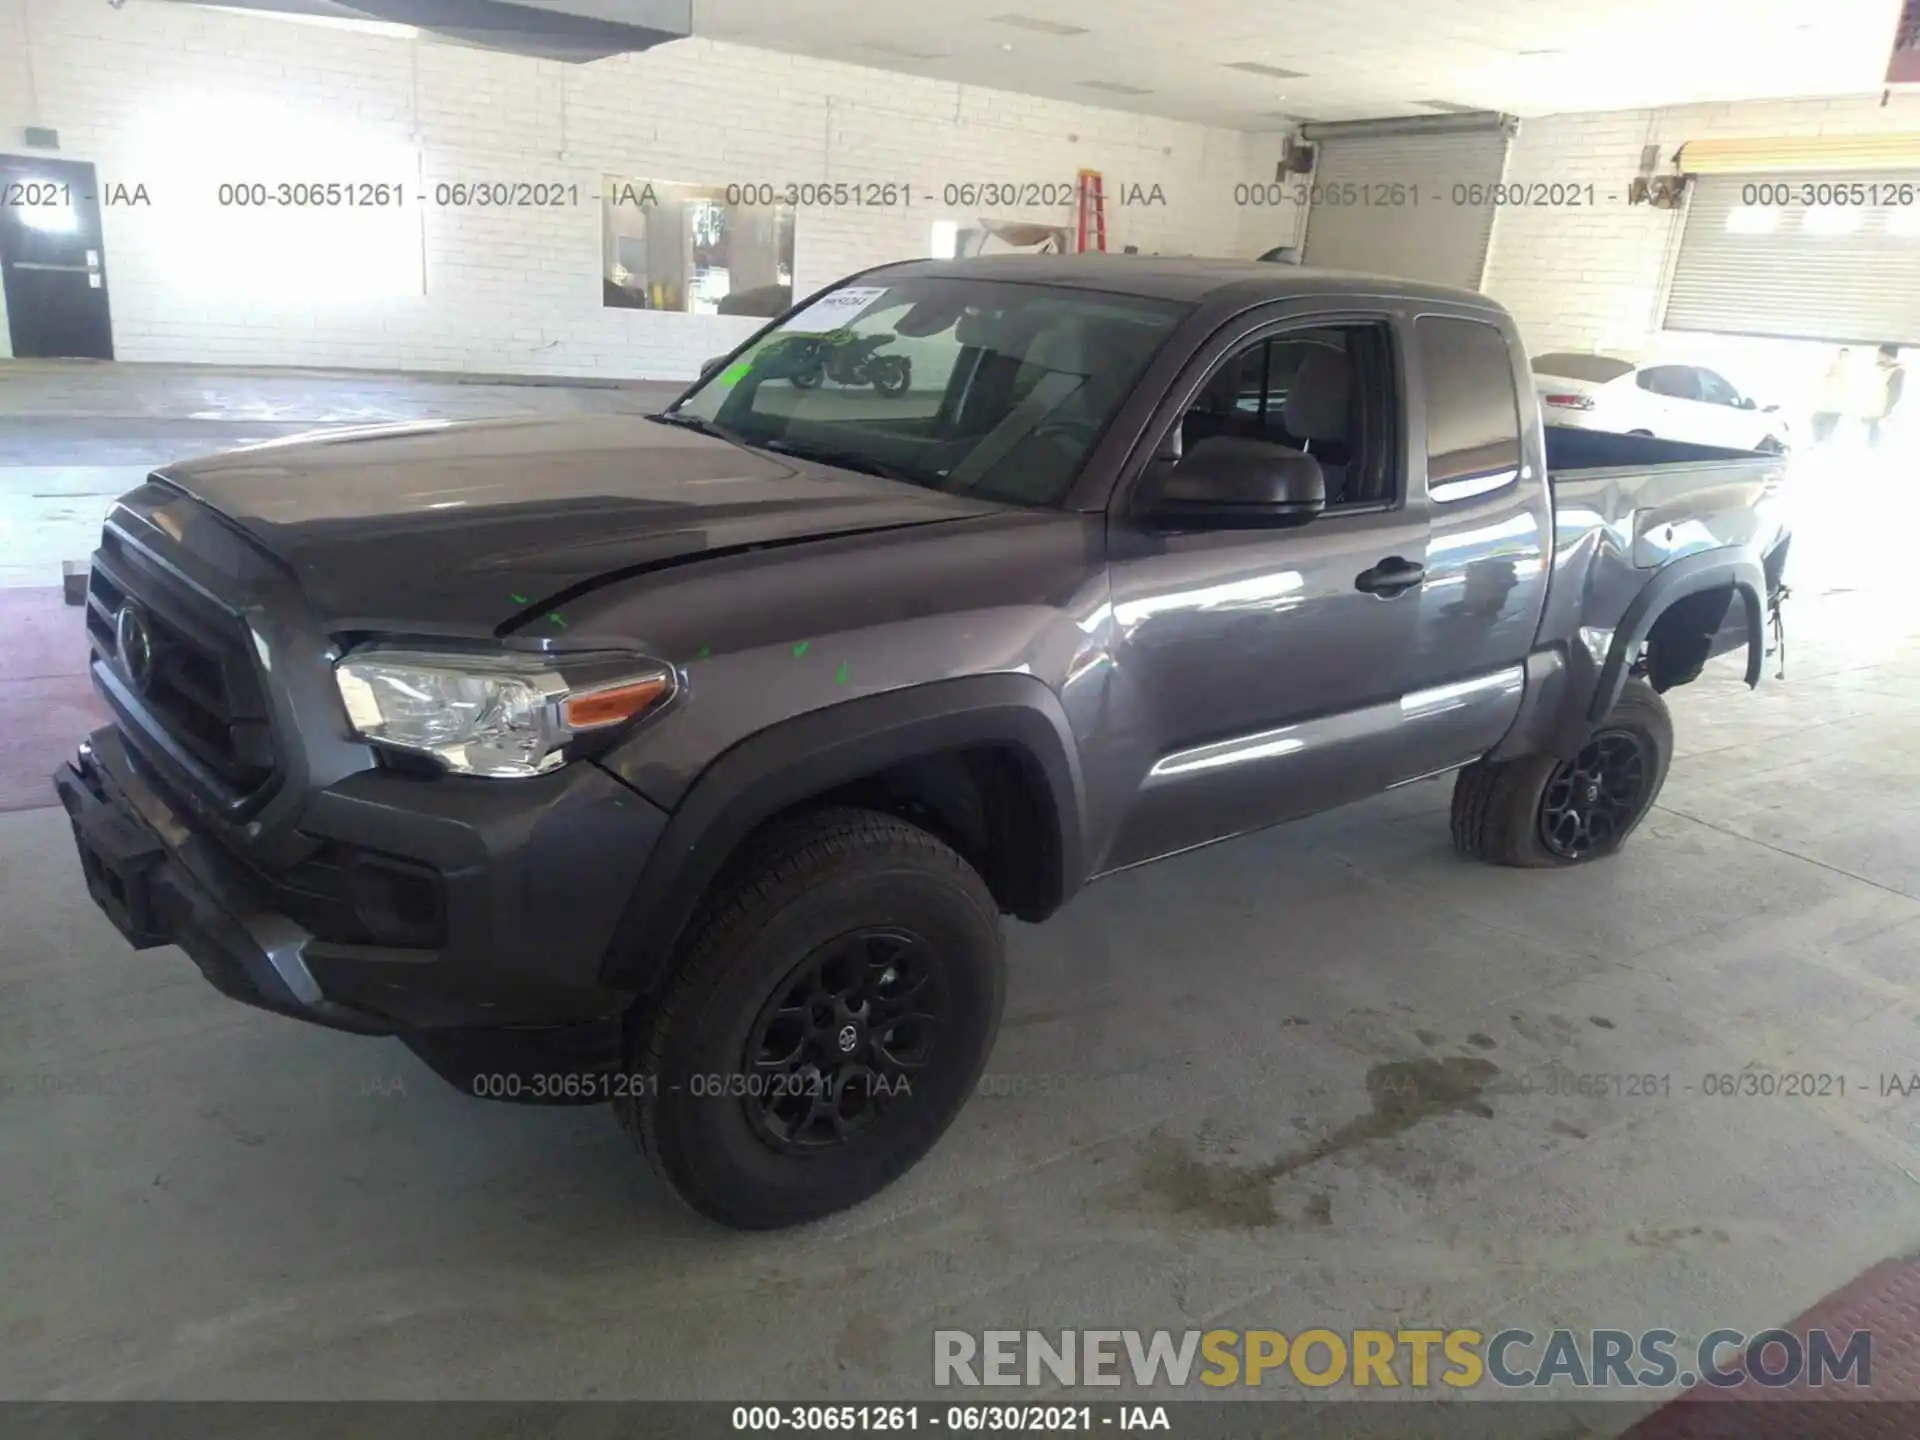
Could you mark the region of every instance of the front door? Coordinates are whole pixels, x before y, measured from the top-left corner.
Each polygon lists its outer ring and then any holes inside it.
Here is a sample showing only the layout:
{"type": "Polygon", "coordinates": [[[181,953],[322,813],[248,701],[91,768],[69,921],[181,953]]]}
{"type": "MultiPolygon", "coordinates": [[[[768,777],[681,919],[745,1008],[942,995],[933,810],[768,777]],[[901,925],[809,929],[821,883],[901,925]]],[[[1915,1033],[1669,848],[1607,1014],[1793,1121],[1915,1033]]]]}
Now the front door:
{"type": "Polygon", "coordinates": [[[13,356],[24,358],[114,358],[95,169],[92,164],[0,154],[0,268],[13,356]]]}
{"type": "Polygon", "coordinates": [[[1328,509],[1298,528],[1162,534],[1118,508],[1109,533],[1116,683],[1127,688],[1117,708],[1133,718],[1114,780],[1131,789],[1098,866],[1108,871],[1359,798],[1394,783],[1401,691],[1421,625],[1420,568],[1427,564],[1428,524],[1422,505],[1407,503],[1407,463],[1394,428],[1406,390],[1389,317],[1289,308],[1285,321],[1249,324],[1235,340],[1215,341],[1216,356],[1179,423],[1185,447],[1217,433],[1260,439],[1314,455],[1327,479],[1328,509]]]}

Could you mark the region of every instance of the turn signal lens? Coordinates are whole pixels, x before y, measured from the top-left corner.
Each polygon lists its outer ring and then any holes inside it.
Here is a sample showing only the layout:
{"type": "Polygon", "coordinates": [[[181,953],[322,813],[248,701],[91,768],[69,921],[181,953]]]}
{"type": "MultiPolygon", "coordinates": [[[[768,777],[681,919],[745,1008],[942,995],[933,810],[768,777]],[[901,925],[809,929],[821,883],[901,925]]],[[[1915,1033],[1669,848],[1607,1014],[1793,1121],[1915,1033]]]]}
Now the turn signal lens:
{"type": "Polygon", "coordinates": [[[564,702],[564,718],[569,729],[577,731],[624,723],[638,715],[665,697],[672,688],[670,679],[663,675],[574,695],[564,702]]]}

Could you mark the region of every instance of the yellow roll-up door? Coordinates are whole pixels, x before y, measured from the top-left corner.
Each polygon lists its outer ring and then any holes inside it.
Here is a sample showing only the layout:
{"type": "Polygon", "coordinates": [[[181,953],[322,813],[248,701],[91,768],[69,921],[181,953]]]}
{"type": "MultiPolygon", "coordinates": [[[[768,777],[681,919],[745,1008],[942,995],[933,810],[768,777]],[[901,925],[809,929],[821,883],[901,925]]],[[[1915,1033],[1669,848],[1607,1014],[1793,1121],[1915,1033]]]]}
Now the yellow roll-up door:
{"type": "Polygon", "coordinates": [[[1757,173],[1920,169],[1920,132],[1889,132],[1876,134],[1702,140],[1685,142],[1679,153],[1679,169],[1695,174],[1757,173]]]}

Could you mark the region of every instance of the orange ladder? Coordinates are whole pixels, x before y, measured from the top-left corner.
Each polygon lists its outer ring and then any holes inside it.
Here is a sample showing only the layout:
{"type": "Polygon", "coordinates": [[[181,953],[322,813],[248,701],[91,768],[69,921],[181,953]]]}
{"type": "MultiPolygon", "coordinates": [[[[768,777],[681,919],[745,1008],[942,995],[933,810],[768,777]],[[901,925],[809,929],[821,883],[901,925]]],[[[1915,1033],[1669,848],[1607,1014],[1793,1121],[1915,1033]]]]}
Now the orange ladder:
{"type": "Polygon", "coordinates": [[[1101,172],[1083,169],[1078,173],[1077,218],[1077,249],[1080,253],[1092,250],[1103,252],[1107,250],[1103,185],[1101,172]]]}

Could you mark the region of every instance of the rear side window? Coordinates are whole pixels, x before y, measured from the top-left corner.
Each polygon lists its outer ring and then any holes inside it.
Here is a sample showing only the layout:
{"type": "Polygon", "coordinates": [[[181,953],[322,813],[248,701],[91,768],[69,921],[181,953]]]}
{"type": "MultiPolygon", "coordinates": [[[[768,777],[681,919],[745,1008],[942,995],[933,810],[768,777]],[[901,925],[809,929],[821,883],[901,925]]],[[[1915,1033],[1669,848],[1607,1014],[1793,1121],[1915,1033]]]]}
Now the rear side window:
{"type": "Polygon", "coordinates": [[[1488,493],[1516,481],[1521,461],[1520,408],[1511,352],[1500,329],[1480,321],[1424,315],[1415,321],[1415,339],[1426,395],[1429,498],[1442,503],[1488,493]]]}
{"type": "Polygon", "coordinates": [[[1551,378],[1566,378],[1602,384],[1618,379],[1635,369],[1632,362],[1611,357],[1592,354],[1553,353],[1537,357],[1532,366],[1534,373],[1551,378]]]}

